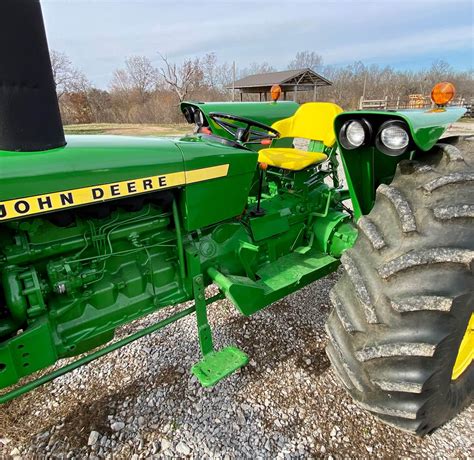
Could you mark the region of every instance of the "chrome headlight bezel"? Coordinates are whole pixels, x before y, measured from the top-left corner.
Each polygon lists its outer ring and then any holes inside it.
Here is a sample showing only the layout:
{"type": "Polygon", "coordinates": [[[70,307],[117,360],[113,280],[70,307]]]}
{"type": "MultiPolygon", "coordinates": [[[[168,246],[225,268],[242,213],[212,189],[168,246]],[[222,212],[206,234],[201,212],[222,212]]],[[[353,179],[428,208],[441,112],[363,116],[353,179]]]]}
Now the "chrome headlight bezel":
{"type": "Polygon", "coordinates": [[[410,133],[408,128],[406,124],[402,121],[398,120],[388,120],[381,125],[376,136],[375,141],[375,147],[380,151],[385,154],[389,156],[399,156],[405,153],[408,149],[410,145],[411,141],[410,133]],[[385,130],[393,127],[397,127],[405,133],[406,139],[402,146],[398,148],[394,148],[388,145],[384,142],[382,137],[385,130]]]}
{"type": "Polygon", "coordinates": [[[347,150],[353,150],[364,146],[368,144],[372,137],[372,129],[370,124],[363,118],[359,119],[351,119],[346,121],[341,128],[339,134],[339,141],[342,147],[347,150]],[[364,137],[360,143],[356,144],[351,142],[347,135],[348,128],[354,123],[357,123],[362,129],[364,133],[364,137]]]}

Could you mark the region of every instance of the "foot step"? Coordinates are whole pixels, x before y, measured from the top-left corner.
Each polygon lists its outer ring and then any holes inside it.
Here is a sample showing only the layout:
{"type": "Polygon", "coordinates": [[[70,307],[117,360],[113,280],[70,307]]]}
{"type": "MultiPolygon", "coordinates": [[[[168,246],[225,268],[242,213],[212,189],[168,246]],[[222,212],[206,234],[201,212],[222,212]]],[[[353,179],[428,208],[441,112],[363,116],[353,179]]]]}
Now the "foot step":
{"type": "Polygon", "coordinates": [[[208,354],[200,361],[193,366],[191,371],[197,378],[203,387],[208,387],[212,386],[248,363],[248,356],[243,352],[234,346],[230,346],[208,354]]]}

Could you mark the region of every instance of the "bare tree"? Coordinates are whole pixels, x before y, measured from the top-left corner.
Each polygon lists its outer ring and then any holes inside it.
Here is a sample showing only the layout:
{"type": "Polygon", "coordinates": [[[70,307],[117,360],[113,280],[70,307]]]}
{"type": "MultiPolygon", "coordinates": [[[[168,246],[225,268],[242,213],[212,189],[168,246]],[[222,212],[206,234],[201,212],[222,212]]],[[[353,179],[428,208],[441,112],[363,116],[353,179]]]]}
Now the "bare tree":
{"type": "Polygon", "coordinates": [[[135,93],[137,94],[141,102],[145,102],[148,96],[157,86],[159,79],[159,73],[148,58],[144,56],[130,56],[125,61],[125,67],[114,72],[111,84],[111,91],[135,93]]]}
{"type": "Polygon", "coordinates": [[[184,100],[189,94],[201,86],[204,82],[204,75],[199,58],[195,58],[194,60],[186,59],[180,66],[175,63],[170,63],[168,59],[164,56],[160,55],[164,64],[160,71],[163,78],[169,90],[173,91],[177,95],[180,102],[184,100]]]}
{"type": "Polygon", "coordinates": [[[59,100],[67,93],[74,92],[82,92],[87,91],[90,86],[90,83],[82,72],[73,66],[72,62],[68,56],[64,53],[52,50],[50,52],[53,76],[56,86],[57,95],[59,100]]]}
{"type": "Polygon", "coordinates": [[[213,51],[212,53],[207,53],[201,60],[201,65],[203,73],[204,81],[210,88],[215,88],[217,85],[218,71],[217,56],[213,51]]]}
{"type": "Polygon", "coordinates": [[[294,59],[288,64],[288,69],[292,70],[295,69],[303,69],[308,68],[312,70],[317,71],[321,70],[323,63],[323,59],[320,55],[313,51],[306,51],[297,52],[294,59]]]}
{"type": "Polygon", "coordinates": [[[212,52],[213,53],[208,53],[200,60],[204,82],[207,87],[216,97],[220,96],[227,97],[229,92],[228,87],[232,84],[233,74],[233,67],[226,62],[221,64],[218,62],[216,54],[212,52]]]}
{"type": "Polygon", "coordinates": [[[267,62],[263,61],[265,62],[258,63],[260,62],[253,62],[247,67],[240,70],[239,74],[239,78],[243,78],[250,75],[261,74],[274,72],[277,70],[267,62]]]}

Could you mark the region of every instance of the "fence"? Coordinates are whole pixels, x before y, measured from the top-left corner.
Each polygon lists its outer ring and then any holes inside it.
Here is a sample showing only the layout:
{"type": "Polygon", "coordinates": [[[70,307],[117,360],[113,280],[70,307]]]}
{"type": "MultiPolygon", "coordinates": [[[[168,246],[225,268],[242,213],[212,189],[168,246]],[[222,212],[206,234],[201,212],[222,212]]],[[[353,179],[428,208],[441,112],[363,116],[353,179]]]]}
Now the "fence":
{"type": "MultiPolygon", "coordinates": [[[[389,99],[387,95],[384,99],[365,99],[361,96],[359,103],[359,110],[390,110],[407,109],[428,108],[433,106],[430,96],[426,96],[419,94],[409,95],[407,98],[398,97],[397,99],[389,99]]],[[[467,109],[465,117],[473,117],[472,108],[472,100],[468,101],[461,97],[458,97],[449,104],[451,106],[465,107],[467,109]]]]}

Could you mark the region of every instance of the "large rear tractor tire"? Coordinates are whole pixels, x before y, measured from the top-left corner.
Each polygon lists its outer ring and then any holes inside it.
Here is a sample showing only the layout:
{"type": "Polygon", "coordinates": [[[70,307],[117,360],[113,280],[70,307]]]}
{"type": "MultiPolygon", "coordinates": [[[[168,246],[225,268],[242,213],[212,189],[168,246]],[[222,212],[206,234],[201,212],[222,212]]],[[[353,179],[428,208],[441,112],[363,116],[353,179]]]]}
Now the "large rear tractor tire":
{"type": "Polygon", "coordinates": [[[401,161],[392,184],[379,186],[375,205],[372,211],[358,221],[359,237],[354,247],[343,254],[342,261],[345,272],[330,294],[334,306],[327,323],[329,338],[327,352],[336,373],[356,403],[389,424],[419,435],[427,434],[457,414],[472,401],[474,384],[474,333],[473,329],[474,293],[474,140],[461,140],[457,145],[439,144],[420,161],[401,161]]]}

